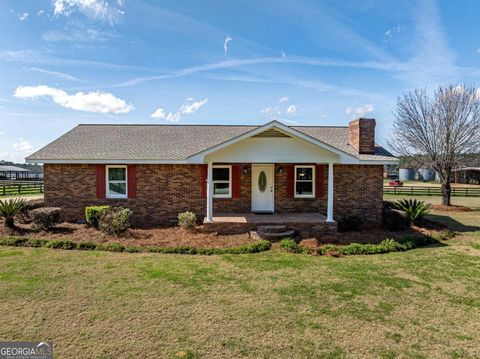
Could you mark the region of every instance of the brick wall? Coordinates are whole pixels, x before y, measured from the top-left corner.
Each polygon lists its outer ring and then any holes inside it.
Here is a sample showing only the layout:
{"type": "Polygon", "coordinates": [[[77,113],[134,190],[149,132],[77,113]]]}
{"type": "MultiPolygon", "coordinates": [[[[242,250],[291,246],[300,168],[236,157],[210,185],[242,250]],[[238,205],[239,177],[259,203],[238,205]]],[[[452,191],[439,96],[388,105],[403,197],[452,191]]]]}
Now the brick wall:
{"type": "MultiPolygon", "coordinates": [[[[190,210],[195,212],[200,220],[205,216],[206,199],[201,197],[201,172],[200,165],[136,165],[137,197],[129,199],[96,199],[96,165],[74,165],[46,164],[44,168],[45,178],[45,202],[47,206],[63,207],[66,220],[73,221],[84,218],[84,207],[91,205],[105,204],[129,207],[134,211],[134,224],[144,226],[166,224],[175,219],[179,212],[190,210]]],[[[334,216],[338,217],[347,214],[358,214],[368,221],[376,222],[380,220],[382,202],[383,166],[335,165],[334,170],[334,216]]],[[[326,213],[327,198],[305,198],[299,199],[286,197],[286,170],[280,173],[279,168],[283,164],[276,164],[275,169],[275,211],[283,213],[288,212],[315,212],[326,213]]],[[[251,212],[251,164],[241,164],[241,196],[236,199],[214,199],[214,214],[222,212],[227,213],[251,212]]],[[[324,177],[324,194],[327,192],[328,170],[325,166],[324,177]]]]}

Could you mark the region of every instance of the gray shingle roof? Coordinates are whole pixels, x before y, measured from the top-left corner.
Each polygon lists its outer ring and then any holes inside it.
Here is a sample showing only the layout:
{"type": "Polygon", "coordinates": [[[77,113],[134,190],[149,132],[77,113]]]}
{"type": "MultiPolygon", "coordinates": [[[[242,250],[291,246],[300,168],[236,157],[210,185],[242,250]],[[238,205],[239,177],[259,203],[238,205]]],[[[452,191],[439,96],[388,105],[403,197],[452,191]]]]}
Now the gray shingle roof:
{"type": "MultiPolygon", "coordinates": [[[[29,156],[27,160],[39,161],[44,160],[170,160],[175,161],[184,160],[193,155],[225,142],[255,129],[261,126],[223,125],[79,125],[43,148],[29,156]]],[[[352,146],[348,145],[348,127],[298,126],[292,126],[292,128],[362,160],[393,160],[393,156],[379,145],[374,155],[359,155],[352,146]]]]}

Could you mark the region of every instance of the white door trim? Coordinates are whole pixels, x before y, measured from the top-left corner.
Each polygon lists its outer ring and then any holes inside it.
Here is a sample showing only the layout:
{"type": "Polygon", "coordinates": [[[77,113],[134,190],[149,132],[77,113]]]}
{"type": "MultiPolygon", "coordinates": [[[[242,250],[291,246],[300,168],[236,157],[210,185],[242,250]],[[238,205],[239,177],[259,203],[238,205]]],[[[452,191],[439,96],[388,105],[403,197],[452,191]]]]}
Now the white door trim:
{"type": "Polygon", "coordinates": [[[275,204],[275,168],[274,164],[252,164],[251,183],[251,212],[274,212],[275,204]],[[255,198],[257,182],[257,176],[255,176],[255,168],[258,168],[265,167],[270,169],[271,179],[272,184],[271,185],[271,192],[269,188],[265,190],[272,194],[270,194],[270,199],[268,207],[262,208],[256,208],[255,198]]]}

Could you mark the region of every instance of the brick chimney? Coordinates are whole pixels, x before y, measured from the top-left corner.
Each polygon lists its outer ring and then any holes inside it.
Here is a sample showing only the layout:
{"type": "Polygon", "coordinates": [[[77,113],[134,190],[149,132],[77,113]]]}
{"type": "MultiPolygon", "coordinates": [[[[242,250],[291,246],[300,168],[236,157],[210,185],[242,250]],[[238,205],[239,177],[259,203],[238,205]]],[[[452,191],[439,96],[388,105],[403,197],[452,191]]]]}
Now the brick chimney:
{"type": "Polygon", "coordinates": [[[375,151],[375,128],[376,124],[375,119],[359,118],[360,119],[352,120],[349,124],[349,144],[353,146],[360,154],[373,154],[375,151]]]}

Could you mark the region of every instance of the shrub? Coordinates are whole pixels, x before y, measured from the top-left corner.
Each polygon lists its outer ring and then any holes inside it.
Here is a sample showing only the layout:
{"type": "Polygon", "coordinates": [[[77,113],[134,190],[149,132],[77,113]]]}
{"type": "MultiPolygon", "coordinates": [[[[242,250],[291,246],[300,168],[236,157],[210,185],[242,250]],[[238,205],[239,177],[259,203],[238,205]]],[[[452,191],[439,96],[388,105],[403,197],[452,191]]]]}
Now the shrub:
{"type": "Polygon", "coordinates": [[[197,248],[188,246],[166,247],[150,247],[146,248],[146,251],[155,253],[174,254],[188,254],[193,255],[197,254],[202,255],[210,255],[233,254],[241,254],[256,253],[269,250],[271,247],[271,243],[266,240],[262,240],[251,244],[243,245],[235,247],[225,248],[197,248]]]}
{"type": "Polygon", "coordinates": [[[90,206],[85,208],[85,217],[87,225],[97,229],[99,228],[99,222],[101,214],[106,210],[110,208],[109,206],[90,206]]]}
{"type": "Polygon", "coordinates": [[[68,250],[75,249],[77,248],[77,244],[75,242],[68,240],[50,240],[45,243],[46,248],[60,249],[64,249],[68,250]]]}
{"type": "Polygon", "coordinates": [[[126,246],[124,251],[128,253],[135,253],[140,252],[140,248],[133,246],[128,246],[127,248],[126,246]]]}
{"type": "Polygon", "coordinates": [[[27,238],[19,237],[8,237],[0,239],[0,245],[9,246],[23,246],[27,244],[28,240],[27,238]]]}
{"type": "Polygon", "coordinates": [[[405,212],[395,209],[384,209],[382,212],[382,224],[389,230],[393,231],[404,230],[409,227],[410,221],[407,216],[405,212]]]}
{"type": "Polygon", "coordinates": [[[409,199],[400,199],[395,204],[395,208],[396,208],[405,212],[410,222],[413,223],[425,216],[430,211],[431,205],[424,202],[425,201],[420,201],[409,199]]]}
{"type": "Polygon", "coordinates": [[[48,230],[52,228],[60,222],[61,214],[61,208],[55,207],[45,207],[39,208],[33,210],[29,212],[33,223],[33,226],[37,229],[44,230],[48,230]]]}
{"type": "Polygon", "coordinates": [[[45,246],[48,241],[49,240],[41,239],[30,239],[26,242],[25,246],[32,247],[41,247],[45,246]]]}
{"type": "Polygon", "coordinates": [[[124,252],[126,247],[118,243],[103,243],[97,245],[97,250],[103,251],[120,252],[124,252]]]}
{"type": "Polygon", "coordinates": [[[363,225],[363,221],[362,217],[355,215],[348,215],[344,216],[338,220],[338,231],[343,232],[359,231],[363,225]]]}
{"type": "Polygon", "coordinates": [[[280,241],[280,247],[285,250],[292,253],[302,253],[303,251],[303,249],[296,243],[294,239],[288,238],[286,238],[280,241]]]}
{"type": "Polygon", "coordinates": [[[6,227],[13,228],[14,226],[14,219],[17,214],[19,214],[24,206],[25,201],[19,197],[14,199],[4,200],[0,200],[0,216],[4,218],[4,222],[6,227]]]}
{"type": "Polygon", "coordinates": [[[95,243],[87,241],[82,242],[78,243],[77,248],[80,250],[93,250],[97,249],[97,245],[95,243]]]}
{"type": "Polygon", "coordinates": [[[196,217],[195,213],[188,211],[177,214],[179,215],[178,216],[178,225],[182,228],[189,230],[191,230],[195,229],[196,223],[196,217]]]}
{"type": "Polygon", "coordinates": [[[24,205],[21,210],[17,217],[22,223],[30,223],[31,221],[31,217],[29,213],[32,210],[39,208],[44,207],[44,200],[42,199],[36,199],[32,200],[24,201],[24,205]]]}
{"type": "Polygon", "coordinates": [[[330,253],[337,253],[341,255],[365,255],[386,253],[393,252],[404,251],[418,247],[428,245],[434,243],[431,237],[421,236],[406,236],[401,243],[391,239],[386,239],[378,244],[366,244],[352,243],[346,246],[334,245],[324,245],[319,247],[317,251],[318,255],[327,255],[330,253]]]}
{"type": "Polygon", "coordinates": [[[117,207],[109,208],[103,211],[100,216],[99,225],[99,229],[104,232],[110,235],[119,235],[125,232],[130,226],[130,218],[132,214],[131,210],[127,208],[117,207]]]}

